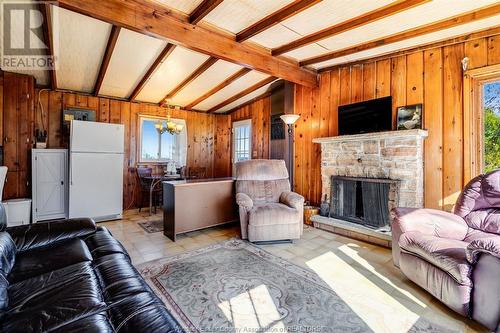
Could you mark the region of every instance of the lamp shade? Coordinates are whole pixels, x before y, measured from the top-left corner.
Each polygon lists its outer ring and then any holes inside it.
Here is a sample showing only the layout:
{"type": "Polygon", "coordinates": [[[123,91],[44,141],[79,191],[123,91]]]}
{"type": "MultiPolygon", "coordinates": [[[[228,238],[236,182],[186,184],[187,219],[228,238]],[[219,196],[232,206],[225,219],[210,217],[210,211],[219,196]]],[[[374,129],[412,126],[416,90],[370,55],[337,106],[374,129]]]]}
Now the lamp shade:
{"type": "Polygon", "coordinates": [[[294,124],[298,119],[299,119],[300,115],[290,114],[283,114],[285,115],[281,115],[280,117],[283,121],[285,124],[290,125],[294,124]]]}

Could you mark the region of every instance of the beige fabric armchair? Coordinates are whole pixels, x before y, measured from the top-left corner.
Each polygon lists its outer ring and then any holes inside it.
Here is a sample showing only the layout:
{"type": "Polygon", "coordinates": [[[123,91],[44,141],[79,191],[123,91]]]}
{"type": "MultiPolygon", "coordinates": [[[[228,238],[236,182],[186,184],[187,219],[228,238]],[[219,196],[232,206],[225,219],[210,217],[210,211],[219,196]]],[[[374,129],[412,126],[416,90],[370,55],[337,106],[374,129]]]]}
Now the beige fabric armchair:
{"type": "Polygon", "coordinates": [[[242,238],[254,242],[289,240],[299,239],[303,232],[303,212],[304,198],[300,195],[291,191],[285,162],[281,160],[251,160],[236,163],[236,199],[239,209],[242,238]]]}

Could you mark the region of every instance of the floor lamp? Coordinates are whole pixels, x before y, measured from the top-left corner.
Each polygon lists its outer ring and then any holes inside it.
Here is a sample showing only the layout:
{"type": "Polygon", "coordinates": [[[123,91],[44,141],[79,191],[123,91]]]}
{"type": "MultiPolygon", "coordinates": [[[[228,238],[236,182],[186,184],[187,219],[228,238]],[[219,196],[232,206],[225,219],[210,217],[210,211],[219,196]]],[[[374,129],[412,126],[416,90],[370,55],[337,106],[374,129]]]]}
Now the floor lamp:
{"type": "Polygon", "coordinates": [[[291,189],[293,192],[294,188],[294,156],[293,141],[294,143],[293,131],[294,123],[299,119],[300,115],[290,114],[285,114],[280,116],[280,117],[287,126],[288,128],[288,133],[289,147],[288,151],[289,155],[289,165],[290,181],[291,189]]]}

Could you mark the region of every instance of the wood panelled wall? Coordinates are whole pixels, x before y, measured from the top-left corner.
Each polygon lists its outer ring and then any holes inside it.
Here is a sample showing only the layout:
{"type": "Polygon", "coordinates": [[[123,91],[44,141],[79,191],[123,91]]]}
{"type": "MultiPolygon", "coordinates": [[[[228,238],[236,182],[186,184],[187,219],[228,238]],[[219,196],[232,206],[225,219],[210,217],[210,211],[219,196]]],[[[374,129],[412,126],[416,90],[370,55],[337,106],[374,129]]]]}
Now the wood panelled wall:
{"type": "Polygon", "coordinates": [[[241,120],[252,119],[252,159],[269,159],[271,100],[271,96],[265,96],[243,106],[235,110],[228,115],[217,115],[216,118],[217,127],[216,132],[215,155],[215,176],[220,177],[224,177],[231,176],[232,172],[232,166],[231,162],[232,156],[232,149],[231,145],[232,141],[232,123],[241,120]]]}
{"type": "MultiPolygon", "coordinates": [[[[136,171],[137,165],[145,165],[139,163],[139,115],[147,115],[163,117],[167,115],[167,109],[154,105],[137,103],[70,93],[51,91],[42,91],[40,98],[47,119],[43,119],[48,129],[48,148],[67,147],[67,138],[62,135],[61,121],[63,108],[72,107],[90,108],[97,112],[97,121],[121,124],[125,125],[124,187],[124,208],[137,206],[139,192],[136,171]]],[[[205,167],[207,171],[207,177],[213,177],[214,149],[215,115],[179,110],[174,110],[170,113],[173,118],[186,119],[188,138],[187,167],[205,167]]],[[[37,102],[37,128],[42,128],[40,107],[37,102]]],[[[147,165],[153,167],[157,173],[161,172],[157,164],[147,165]]]]}
{"type": "MultiPolygon", "coordinates": [[[[4,164],[9,167],[8,181],[5,188],[4,198],[30,197],[30,150],[33,143],[34,129],[44,129],[48,131],[47,148],[68,148],[68,137],[62,134],[62,113],[64,108],[71,107],[89,108],[96,111],[98,121],[123,124],[125,128],[124,193],[124,208],[133,207],[137,205],[139,197],[139,190],[135,170],[138,164],[139,124],[139,115],[166,116],[166,109],[154,105],[137,103],[57,91],[37,90],[31,92],[31,98],[25,99],[30,88],[35,86],[32,77],[8,73],[4,73],[3,98],[5,108],[0,108],[1,114],[6,117],[4,124],[4,164]]],[[[214,144],[217,123],[215,115],[181,110],[174,110],[171,114],[172,118],[186,119],[188,135],[188,149],[187,163],[188,167],[205,167],[207,171],[207,177],[212,177],[214,173],[214,144]]],[[[150,165],[156,168],[155,172],[161,172],[157,165],[150,165]]]]}
{"type": "Polygon", "coordinates": [[[320,86],[316,89],[299,86],[295,86],[295,113],[302,115],[295,128],[295,189],[317,205],[321,199],[320,158],[320,146],[311,142],[314,137],[336,136],[338,132],[337,123],[337,107],[341,105],[392,95],[393,99],[393,120],[396,121],[396,107],[420,103],[424,104],[424,128],[428,130],[429,136],[425,141],[425,207],[450,210],[464,184],[464,161],[463,74],[461,61],[465,56],[470,59],[469,69],[500,63],[500,35],[445,46],[407,53],[392,57],[339,67],[320,74],[320,86]]]}
{"type": "Polygon", "coordinates": [[[9,73],[0,73],[3,77],[2,102],[3,106],[0,111],[10,110],[7,112],[0,112],[3,120],[2,133],[3,159],[3,165],[8,167],[7,179],[4,188],[3,201],[5,199],[31,196],[30,177],[31,162],[30,157],[30,149],[33,145],[34,115],[33,111],[34,107],[34,78],[30,76],[20,75],[9,73]]]}

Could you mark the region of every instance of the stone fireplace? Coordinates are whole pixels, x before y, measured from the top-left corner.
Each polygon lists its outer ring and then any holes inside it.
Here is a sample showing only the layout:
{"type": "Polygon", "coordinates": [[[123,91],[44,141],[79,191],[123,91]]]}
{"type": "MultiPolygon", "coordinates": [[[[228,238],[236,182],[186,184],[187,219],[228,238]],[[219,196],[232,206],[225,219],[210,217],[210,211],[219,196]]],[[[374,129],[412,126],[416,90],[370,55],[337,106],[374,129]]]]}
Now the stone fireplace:
{"type": "Polygon", "coordinates": [[[327,200],[330,204],[330,214],[326,217],[317,216],[312,219],[316,227],[379,244],[389,246],[390,240],[390,220],[388,212],[393,208],[398,206],[413,207],[423,207],[423,141],[427,136],[427,130],[407,130],[321,138],[312,141],[321,145],[322,198],[327,200]],[[382,226],[384,219],[386,225],[382,226]]]}

